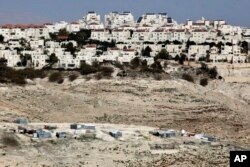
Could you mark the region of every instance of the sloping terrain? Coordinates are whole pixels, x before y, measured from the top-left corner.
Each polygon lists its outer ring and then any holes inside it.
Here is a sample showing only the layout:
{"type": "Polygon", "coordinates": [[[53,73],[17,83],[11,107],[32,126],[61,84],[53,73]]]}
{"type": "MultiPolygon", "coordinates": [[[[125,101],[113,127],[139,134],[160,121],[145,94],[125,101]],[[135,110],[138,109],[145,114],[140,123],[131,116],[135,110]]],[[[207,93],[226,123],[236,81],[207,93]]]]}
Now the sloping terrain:
{"type": "MultiPolygon", "coordinates": [[[[138,126],[145,125],[147,126],[179,130],[184,129],[190,132],[200,133],[203,132],[217,137],[230,143],[247,148],[250,143],[250,98],[249,94],[250,88],[250,84],[243,84],[225,83],[221,81],[213,81],[206,87],[180,80],[166,80],[158,81],[150,79],[132,79],[92,80],[86,81],[83,77],[71,82],[66,81],[62,84],[49,83],[46,79],[40,80],[36,80],[34,85],[28,85],[24,87],[5,85],[0,85],[0,106],[1,122],[11,122],[18,117],[23,116],[28,117],[31,122],[64,123],[80,122],[124,124],[138,126]]],[[[229,150],[235,148],[230,146],[225,145],[221,147],[191,146],[185,149],[180,149],[178,154],[156,154],[155,157],[147,152],[149,147],[149,141],[145,139],[138,147],[132,145],[136,143],[132,142],[125,144],[122,142],[115,142],[111,145],[99,140],[82,145],[78,142],[73,141],[69,141],[59,144],[44,143],[40,146],[27,144],[29,147],[20,150],[16,153],[5,157],[4,161],[9,162],[7,159],[16,159],[16,164],[20,163],[26,166],[41,166],[45,165],[52,166],[93,166],[93,161],[87,163],[88,159],[95,159],[99,166],[109,166],[112,164],[118,166],[154,166],[197,166],[201,164],[204,166],[227,166],[227,162],[229,150]],[[74,157],[70,157],[76,148],[83,153],[78,155],[74,154],[74,157]],[[34,160],[33,159],[38,154],[43,155],[34,160]],[[117,145],[121,150],[117,151],[117,145]],[[81,162],[83,158],[87,162],[81,162]],[[63,156],[66,149],[67,153],[63,156]],[[28,162],[24,159],[29,158],[28,162]],[[71,160],[75,158],[75,162],[71,160]],[[62,160],[62,164],[58,163],[62,160]],[[106,150],[103,152],[99,150],[106,150]]],[[[181,144],[177,147],[183,147],[181,144]]]]}
{"type": "Polygon", "coordinates": [[[217,81],[211,82],[208,87],[203,87],[181,80],[167,80],[163,81],[147,80],[132,80],[128,79],[120,80],[102,80],[98,81],[94,80],[86,81],[83,79],[79,79],[73,82],[66,82],[61,85],[47,82],[45,78],[44,80],[38,80],[36,85],[32,85],[24,87],[10,86],[2,86],[0,90],[0,105],[3,111],[1,121],[12,121],[18,116],[23,115],[28,117],[31,121],[36,122],[95,122],[125,124],[146,125],[166,128],[185,129],[190,131],[210,133],[224,138],[235,139],[243,143],[249,143],[249,117],[250,113],[249,106],[249,94],[247,93],[250,89],[250,85],[242,85],[238,86],[230,85],[217,81]]]}

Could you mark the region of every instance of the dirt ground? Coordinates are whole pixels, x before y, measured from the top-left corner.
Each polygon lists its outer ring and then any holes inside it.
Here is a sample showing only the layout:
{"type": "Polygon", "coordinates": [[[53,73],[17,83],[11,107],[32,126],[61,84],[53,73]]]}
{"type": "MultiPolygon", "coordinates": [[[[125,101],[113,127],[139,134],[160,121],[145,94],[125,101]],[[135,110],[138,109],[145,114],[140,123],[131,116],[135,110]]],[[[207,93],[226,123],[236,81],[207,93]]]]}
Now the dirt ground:
{"type": "MultiPolygon", "coordinates": [[[[211,81],[207,87],[203,87],[199,85],[176,79],[158,81],[151,79],[132,79],[92,80],[86,81],[83,77],[71,82],[66,81],[62,84],[49,83],[47,79],[37,80],[32,84],[23,87],[7,85],[0,85],[0,106],[1,122],[11,122],[18,117],[23,116],[28,117],[31,122],[64,123],[80,122],[91,123],[103,123],[122,124],[138,126],[146,126],[180,130],[184,129],[191,132],[199,133],[203,132],[212,135],[216,136],[223,140],[245,147],[250,145],[250,84],[228,83],[220,81],[211,81]]],[[[214,152],[219,156],[224,157],[217,163],[215,159],[211,160],[214,166],[219,164],[227,166],[227,159],[229,147],[219,147],[222,149],[211,149],[211,147],[199,146],[203,149],[192,148],[197,151],[192,151],[175,154],[157,154],[156,158],[150,158],[148,164],[143,161],[142,166],[177,166],[199,166],[197,162],[202,162],[205,166],[209,164],[208,160],[201,157],[214,152]]],[[[72,162],[72,158],[65,158],[61,166],[88,166],[85,161],[93,155],[98,156],[97,160],[104,159],[114,166],[139,166],[140,162],[136,157],[136,149],[128,149],[135,151],[128,155],[127,160],[131,159],[130,163],[126,162],[115,165],[113,155],[116,154],[114,151],[104,152],[105,156],[103,157],[98,154],[86,153],[81,153],[76,163],[72,162]],[[84,164],[79,163],[79,159],[84,159],[84,164]],[[68,165],[66,160],[70,161],[68,165]]],[[[48,166],[52,165],[61,165],[51,162],[59,162],[60,158],[63,158],[63,148],[74,150],[74,147],[78,147],[78,142],[73,141],[69,141],[65,143],[69,148],[53,146],[51,152],[52,158],[47,158],[48,166]]],[[[85,144],[81,144],[79,150],[84,151],[89,151],[91,147],[100,147],[103,149],[110,145],[102,141],[85,144]]],[[[18,162],[23,162],[27,154],[32,154],[32,149],[38,150],[31,147],[31,151],[26,153],[23,158],[17,155],[15,158],[18,162]]],[[[46,148],[51,147],[49,143],[42,145],[40,153],[47,152],[46,148]]],[[[125,149],[127,145],[119,142],[111,146],[122,145],[120,149],[125,149]]],[[[95,166],[109,166],[100,162],[95,166]]],[[[148,142],[141,142],[142,144],[148,146],[148,142]]],[[[39,157],[45,162],[43,156],[39,157]]],[[[128,147],[133,147],[130,142],[128,147]]],[[[144,148],[140,146],[138,149],[144,148]]],[[[149,156],[141,156],[145,158],[149,156]]],[[[29,163],[31,167],[33,163],[29,163]]]]}

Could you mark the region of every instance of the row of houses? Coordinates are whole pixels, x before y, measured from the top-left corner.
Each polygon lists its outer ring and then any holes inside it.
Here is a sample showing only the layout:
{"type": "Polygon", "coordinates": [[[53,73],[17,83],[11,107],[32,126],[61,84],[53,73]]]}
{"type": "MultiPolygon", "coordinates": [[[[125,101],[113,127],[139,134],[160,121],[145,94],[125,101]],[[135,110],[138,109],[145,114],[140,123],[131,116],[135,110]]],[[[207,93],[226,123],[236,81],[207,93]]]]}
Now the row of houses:
{"type": "Polygon", "coordinates": [[[8,24],[0,26],[0,33],[4,38],[0,45],[0,58],[7,59],[7,65],[11,67],[24,66],[28,65],[37,68],[41,68],[45,66],[51,54],[55,54],[59,61],[55,66],[62,68],[78,68],[83,61],[89,63],[96,61],[102,62],[109,61],[118,61],[122,63],[128,63],[134,58],[139,56],[142,59],[146,59],[150,65],[153,61],[153,58],[164,48],[172,58],[185,54],[189,60],[193,60],[197,61],[205,57],[215,62],[223,62],[242,63],[246,61],[250,47],[243,48],[241,42],[250,42],[250,29],[229,25],[223,20],[210,21],[203,18],[195,22],[190,20],[183,24],[179,24],[165,13],[147,13],[142,15],[136,22],[131,12],[122,12],[124,13],[112,12],[105,16],[105,20],[102,24],[101,16],[94,12],[89,12],[77,22],[68,23],[63,21],[55,23],[46,23],[42,25],[36,25],[32,24],[26,25],[21,24],[17,25],[8,24]],[[67,39],[57,42],[50,39],[50,33],[57,33],[64,28],[69,32],[75,33],[83,29],[91,29],[91,34],[90,39],[101,41],[115,42],[115,47],[110,48],[106,51],[98,53],[100,51],[98,45],[86,45],[80,48],[76,41],[67,41],[67,39]],[[70,42],[73,47],[78,49],[74,54],[66,50],[65,47],[70,42]],[[149,57],[144,57],[140,52],[150,46],[150,53],[149,57]],[[216,46],[210,46],[209,43],[214,43],[216,46]],[[23,59],[28,62],[23,63],[23,59]],[[218,46],[219,42],[223,45],[218,46]],[[193,42],[191,46],[189,42],[193,42]]]}
{"type": "Polygon", "coordinates": [[[136,44],[128,44],[124,43],[116,44],[116,47],[109,48],[105,51],[98,50],[98,45],[94,44],[89,44],[84,46],[76,51],[74,55],[63,47],[70,42],[75,48],[77,45],[75,41],[68,41],[60,42],[39,40],[37,41],[30,41],[30,45],[31,49],[27,50],[22,50],[18,52],[15,48],[6,48],[10,45],[8,43],[0,46],[0,58],[3,58],[7,60],[7,66],[12,67],[17,67],[24,66],[28,67],[41,68],[47,65],[50,55],[54,54],[58,58],[58,62],[56,63],[55,67],[62,68],[79,68],[82,62],[90,64],[96,61],[99,62],[113,62],[128,63],[136,57],[140,57],[143,60],[147,60],[149,65],[154,62],[154,58],[161,50],[165,49],[170,56],[174,59],[176,56],[180,56],[183,54],[185,54],[189,60],[195,61],[199,61],[201,59],[207,58],[214,62],[221,62],[242,63],[246,62],[247,58],[247,53],[242,52],[243,48],[238,45],[229,45],[223,44],[220,49],[216,46],[210,47],[210,45],[190,45],[188,48],[186,44],[142,44],[144,43],[136,44]],[[146,49],[150,47],[150,55],[146,57],[143,55],[141,51],[146,49]],[[22,60],[25,56],[27,62],[23,66],[22,60]],[[101,55],[96,53],[101,51],[101,55]]]}

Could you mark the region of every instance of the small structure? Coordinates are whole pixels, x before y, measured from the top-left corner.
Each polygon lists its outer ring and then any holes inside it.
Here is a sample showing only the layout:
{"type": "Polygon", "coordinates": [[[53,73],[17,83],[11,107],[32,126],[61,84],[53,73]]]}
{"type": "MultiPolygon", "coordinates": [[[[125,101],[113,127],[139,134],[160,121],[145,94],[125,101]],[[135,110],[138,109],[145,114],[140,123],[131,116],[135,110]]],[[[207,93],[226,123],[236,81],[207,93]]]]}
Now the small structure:
{"type": "Polygon", "coordinates": [[[36,133],[33,134],[33,137],[42,139],[47,138],[51,138],[52,136],[50,132],[44,131],[41,129],[36,130],[36,133]]]}
{"type": "Polygon", "coordinates": [[[47,125],[46,126],[45,124],[44,129],[51,130],[57,129],[57,126],[47,125]]]}
{"type": "Polygon", "coordinates": [[[56,135],[57,138],[66,138],[67,137],[66,132],[57,132],[56,135]]]}
{"type": "Polygon", "coordinates": [[[204,134],[197,134],[194,136],[197,140],[198,139],[205,141],[212,142],[216,142],[217,140],[215,137],[204,134]]]}
{"type": "Polygon", "coordinates": [[[89,130],[96,130],[94,125],[88,125],[84,124],[86,125],[82,125],[82,129],[89,130]]]}
{"type": "Polygon", "coordinates": [[[33,129],[25,126],[18,126],[18,132],[24,134],[32,134],[36,133],[36,130],[33,129]]]}
{"type": "Polygon", "coordinates": [[[149,132],[150,134],[164,138],[176,137],[176,132],[173,130],[154,130],[149,132]]]}
{"type": "Polygon", "coordinates": [[[14,121],[14,123],[26,125],[28,124],[28,119],[23,117],[21,118],[19,118],[14,121]]]}
{"type": "Polygon", "coordinates": [[[18,126],[18,132],[20,133],[24,133],[22,134],[26,133],[27,130],[26,127],[22,126],[18,126]]]}
{"type": "Polygon", "coordinates": [[[122,137],[122,132],[121,132],[117,130],[113,130],[108,133],[113,137],[117,139],[117,138],[122,137]]]}
{"type": "Polygon", "coordinates": [[[82,129],[82,126],[84,125],[78,124],[74,123],[76,124],[71,124],[70,127],[70,129],[74,129],[77,130],[82,129]]]}

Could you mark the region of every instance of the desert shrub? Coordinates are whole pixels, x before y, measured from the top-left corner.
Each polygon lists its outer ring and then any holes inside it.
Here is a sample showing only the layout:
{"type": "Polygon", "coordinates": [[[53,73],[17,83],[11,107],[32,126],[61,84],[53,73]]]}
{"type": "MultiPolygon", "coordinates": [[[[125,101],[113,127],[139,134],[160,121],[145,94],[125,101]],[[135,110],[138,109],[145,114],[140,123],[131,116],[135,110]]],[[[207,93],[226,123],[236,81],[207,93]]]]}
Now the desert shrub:
{"type": "Polygon", "coordinates": [[[204,78],[200,80],[200,85],[205,86],[209,85],[208,84],[208,79],[206,78],[204,78]]]}
{"type": "Polygon", "coordinates": [[[6,66],[6,65],[1,64],[0,67],[0,82],[3,83],[11,83],[15,84],[22,85],[26,84],[25,77],[19,72],[21,71],[16,70],[6,66]]]}
{"type": "Polygon", "coordinates": [[[222,76],[218,76],[218,79],[222,80],[224,78],[222,76]]]}
{"type": "Polygon", "coordinates": [[[132,69],[138,68],[140,65],[140,59],[137,57],[133,58],[130,62],[130,65],[132,69]]]}
{"type": "Polygon", "coordinates": [[[115,70],[111,67],[108,67],[104,66],[100,68],[101,74],[105,77],[111,77],[111,76],[114,71],[115,70]]]}
{"type": "Polygon", "coordinates": [[[94,77],[96,80],[101,80],[102,78],[102,74],[99,72],[95,74],[94,77]]]}
{"type": "Polygon", "coordinates": [[[100,63],[98,61],[94,61],[93,63],[92,61],[92,67],[97,68],[95,69],[99,70],[101,66],[100,67],[100,63]]]}
{"type": "Polygon", "coordinates": [[[73,74],[69,75],[68,79],[69,77],[69,81],[71,81],[71,82],[77,79],[78,77],[78,75],[76,74],[73,74]]]}
{"type": "Polygon", "coordinates": [[[159,81],[162,80],[162,76],[159,74],[154,74],[153,76],[155,80],[159,81]]]}
{"type": "Polygon", "coordinates": [[[194,83],[194,80],[192,76],[188,74],[183,74],[182,77],[182,79],[186,80],[186,81],[194,83]]]}
{"type": "Polygon", "coordinates": [[[163,72],[162,67],[159,61],[155,61],[150,67],[151,67],[151,72],[155,73],[159,73],[163,72]]]}
{"type": "Polygon", "coordinates": [[[179,58],[179,64],[183,65],[185,60],[186,60],[186,55],[182,54],[181,55],[179,58]]]}
{"type": "Polygon", "coordinates": [[[5,146],[14,147],[18,147],[19,146],[19,142],[17,140],[13,135],[9,134],[3,134],[2,137],[2,142],[5,146]]]}
{"type": "Polygon", "coordinates": [[[218,74],[217,69],[218,68],[214,67],[210,69],[209,69],[208,73],[211,79],[216,79],[216,78],[218,74]]]}
{"type": "Polygon", "coordinates": [[[62,84],[64,81],[64,79],[62,78],[57,81],[58,84],[62,84]]]}
{"type": "Polygon", "coordinates": [[[86,76],[84,77],[86,81],[88,81],[92,79],[92,77],[90,76],[86,76]]]}
{"type": "Polygon", "coordinates": [[[40,78],[45,78],[46,76],[46,74],[44,70],[36,70],[31,68],[27,68],[19,71],[20,75],[24,76],[24,77],[29,79],[40,78]]]}
{"type": "Polygon", "coordinates": [[[84,62],[85,63],[82,63],[80,67],[80,71],[82,75],[87,75],[93,73],[95,73],[99,70],[97,68],[88,64],[84,62]]]}
{"type": "Polygon", "coordinates": [[[114,64],[114,66],[120,69],[120,70],[124,70],[124,68],[123,64],[119,63],[121,62],[116,61],[114,64]]]}
{"type": "Polygon", "coordinates": [[[56,72],[52,73],[49,77],[49,81],[51,82],[55,82],[62,83],[63,81],[63,77],[61,72],[56,72]]]}

